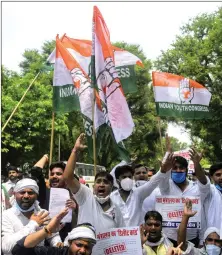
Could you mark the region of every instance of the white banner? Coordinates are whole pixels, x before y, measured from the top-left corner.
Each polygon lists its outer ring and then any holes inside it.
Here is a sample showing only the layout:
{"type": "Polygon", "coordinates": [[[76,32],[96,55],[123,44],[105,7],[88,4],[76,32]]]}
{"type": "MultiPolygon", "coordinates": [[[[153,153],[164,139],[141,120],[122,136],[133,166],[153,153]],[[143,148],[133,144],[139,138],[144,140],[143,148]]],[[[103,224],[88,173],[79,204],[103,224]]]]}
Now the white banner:
{"type": "Polygon", "coordinates": [[[97,234],[97,240],[98,240],[95,246],[94,246],[92,255],[118,255],[116,254],[133,255],[142,254],[141,240],[139,227],[129,227],[125,228],[116,228],[110,229],[110,231],[97,234]]]}
{"type": "Polygon", "coordinates": [[[191,199],[192,201],[192,210],[197,212],[195,216],[191,217],[188,223],[187,228],[192,229],[200,229],[201,227],[201,204],[200,197],[195,197],[191,196],[187,197],[169,196],[156,196],[156,204],[155,209],[161,214],[163,218],[163,222],[162,226],[166,228],[177,228],[181,222],[184,209],[184,204],[187,198],[191,199]]]}

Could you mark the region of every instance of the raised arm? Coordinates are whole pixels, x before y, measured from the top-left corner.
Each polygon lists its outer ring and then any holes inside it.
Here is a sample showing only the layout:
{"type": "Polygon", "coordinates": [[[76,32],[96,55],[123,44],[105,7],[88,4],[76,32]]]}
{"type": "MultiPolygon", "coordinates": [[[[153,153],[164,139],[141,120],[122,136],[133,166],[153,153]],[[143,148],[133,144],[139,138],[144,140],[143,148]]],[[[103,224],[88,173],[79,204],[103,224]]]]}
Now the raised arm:
{"type": "Polygon", "coordinates": [[[184,205],[184,210],[181,223],[180,224],[178,231],[178,234],[177,243],[183,243],[181,247],[182,250],[185,252],[188,246],[186,240],[187,225],[190,217],[192,217],[197,213],[196,211],[192,211],[192,201],[189,199],[187,199],[184,205]]]}
{"type": "Polygon", "coordinates": [[[207,178],[204,172],[201,167],[200,162],[202,158],[203,154],[201,153],[199,153],[193,148],[189,150],[190,157],[191,159],[194,163],[194,167],[197,179],[200,180],[198,181],[204,185],[206,185],[208,181],[207,182],[207,178]]]}
{"type": "Polygon", "coordinates": [[[88,146],[85,146],[83,141],[84,141],[85,136],[84,134],[80,134],[80,135],[77,139],[74,148],[73,148],[67,163],[64,173],[64,179],[68,187],[71,191],[74,195],[75,194],[79,191],[80,187],[80,183],[79,182],[74,176],[74,170],[76,165],[77,157],[79,152],[87,147],[88,146]]]}

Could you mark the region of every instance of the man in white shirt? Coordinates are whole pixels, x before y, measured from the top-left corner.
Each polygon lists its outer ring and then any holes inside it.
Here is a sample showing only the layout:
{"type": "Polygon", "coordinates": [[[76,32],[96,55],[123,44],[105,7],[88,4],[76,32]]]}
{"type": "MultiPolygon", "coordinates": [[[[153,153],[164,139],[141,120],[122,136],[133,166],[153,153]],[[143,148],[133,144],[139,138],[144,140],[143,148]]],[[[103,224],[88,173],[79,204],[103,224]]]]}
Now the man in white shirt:
{"type": "Polygon", "coordinates": [[[107,231],[111,228],[124,227],[125,225],[122,215],[119,208],[114,204],[110,198],[110,194],[112,190],[113,186],[113,177],[109,173],[105,172],[101,172],[97,173],[95,177],[94,188],[94,195],[89,188],[79,182],[74,176],[73,168],[74,170],[75,168],[77,158],[77,154],[86,147],[83,142],[85,134],[81,134],[77,140],[68,161],[63,175],[68,187],[72,192],[75,199],[79,206],[78,220],[78,224],[82,223],[87,222],[91,224],[95,227],[97,233],[107,231]]]}
{"type": "MultiPolygon", "coordinates": [[[[10,254],[17,241],[23,237],[38,230],[40,226],[41,227],[49,220],[48,216],[48,212],[43,210],[38,206],[37,197],[39,192],[39,188],[37,184],[33,179],[26,178],[17,182],[14,188],[15,202],[11,209],[5,210],[2,214],[2,250],[4,254],[10,254]]],[[[62,243],[58,233],[56,235],[49,239],[51,245],[55,247],[58,243],[62,243]]]]}
{"type": "Polygon", "coordinates": [[[221,255],[222,253],[222,240],[220,240],[220,233],[218,228],[214,227],[207,228],[207,230],[205,231],[203,239],[204,239],[204,244],[203,248],[199,249],[194,247],[193,243],[185,241],[187,240],[186,236],[187,232],[187,225],[190,217],[194,216],[196,213],[196,211],[192,211],[192,201],[188,199],[187,199],[185,204],[184,206],[184,210],[181,223],[180,224],[178,231],[178,243],[182,243],[181,249],[184,250],[182,254],[187,255],[221,255]]]}
{"type": "Polygon", "coordinates": [[[152,177],[150,181],[137,188],[133,189],[133,178],[134,172],[131,166],[127,165],[117,167],[115,171],[116,180],[119,185],[119,189],[115,191],[111,194],[111,198],[116,205],[120,208],[124,218],[126,226],[136,226],[140,225],[141,221],[141,213],[142,204],[146,197],[150,195],[152,192],[167,176],[166,172],[170,170],[172,163],[169,164],[172,160],[172,155],[168,155],[169,159],[168,166],[167,164],[162,164],[161,169],[157,174],[152,177]]]}
{"type": "Polygon", "coordinates": [[[134,175],[135,187],[137,187],[141,186],[147,182],[148,180],[148,168],[145,166],[141,164],[138,164],[134,166],[134,175]]]}
{"type": "Polygon", "coordinates": [[[7,182],[3,183],[3,184],[10,196],[12,195],[13,191],[13,190],[18,179],[18,169],[14,166],[9,166],[7,170],[8,170],[8,176],[9,180],[7,182]]]}
{"type": "MultiPolygon", "coordinates": [[[[202,157],[202,155],[198,153],[194,149],[190,149],[190,155],[191,159],[194,163],[195,172],[198,180],[196,185],[187,179],[188,163],[186,159],[180,156],[175,156],[175,163],[172,169],[173,170],[169,172],[168,176],[160,186],[159,184],[160,193],[164,196],[169,195],[181,197],[196,196],[201,198],[202,205],[206,197],[210,191],[210,182],[208,178],[206,178],[205,174],[201,167],[199,163],[202,157]]],[[[194,243],[196,247],[198,247],[200,238],[200,244],[204,243],[203,242],[203,236],[205,228],[205,217],[204,210],[201,210],[202,223],[201,230],[193,229],[188,229],[187,236],[188,240],[194,243]]],[[[163,231],[174,244],[175,247],[177,244],[177,229],[172,229],[164,228],[163,231]]]]}
{"type": "Polygon", "coordinates": [[[206,215],[207,223],[207,227],[216,227],[222,230],[222,163],[219,163],[212,165],[209,170],[209,173],[213,184],[211,184],[211,190],[204,203],[204,208],[206,215]]]}

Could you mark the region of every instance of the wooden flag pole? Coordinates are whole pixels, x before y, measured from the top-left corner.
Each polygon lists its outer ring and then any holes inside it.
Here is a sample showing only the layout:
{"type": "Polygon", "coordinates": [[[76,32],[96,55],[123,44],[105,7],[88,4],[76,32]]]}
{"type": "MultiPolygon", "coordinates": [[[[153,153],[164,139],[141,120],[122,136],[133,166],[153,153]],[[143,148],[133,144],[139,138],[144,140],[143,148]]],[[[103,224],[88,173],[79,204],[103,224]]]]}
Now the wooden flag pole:
{"type": "Polygon", "coordinates": [[[164,156],[164,152],[162,142],[161,128],[161,124],[160,121],[161,121],[160,117],[157,117],[158,123],[158,127],[160,139],[160,143],[163,156],[164,156]]]}
{"type": "Polygon", "coordinates": [[[6,122],[2,129],[2,133],[3,132],[9,122],[19,106],[22,102],[26,95],[29,90],[39,75],[41,71],[38,72],[38,73],[32,81],[25,92],[20,100],[16,106],[6,122]]]}
{"type": "MultiPolygon", "coordinates": [[[[56,113],[52,112],[52,120],[51,135],[50,150],[50,151],[49,165],[51,165],[52,161],[53,148],[54,134],[54,126],[55,118],[55,114],[56,113]]],[[[50,175],[50,171],[49,169],[49,173],[48,177],[50,175]]]]}

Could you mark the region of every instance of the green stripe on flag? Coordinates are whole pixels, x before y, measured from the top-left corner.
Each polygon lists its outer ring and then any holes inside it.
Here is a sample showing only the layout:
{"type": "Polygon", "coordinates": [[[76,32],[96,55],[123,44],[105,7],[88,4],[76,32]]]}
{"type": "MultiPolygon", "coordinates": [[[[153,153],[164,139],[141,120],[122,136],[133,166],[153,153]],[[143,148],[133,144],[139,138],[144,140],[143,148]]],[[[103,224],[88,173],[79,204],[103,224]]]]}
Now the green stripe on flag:
{"type": "Polygon", "coordinates": [[[209,110],[209,107],[204,105],[184,104],[180,104],[165,102],[156,102],[156,104],[157,114],[160,116],[179,117],[186,119],[196,119],[211,118],[211,114],[209,110]]]}
{"type": "Polygon", "coordinates": [[[73,84],[67,84],[69,85],[57,86],[53,86],[53,108],[55,112],[70,112],[74,110],[80,110],[79,96],[78,98],[77,92],[73,84]]]}

